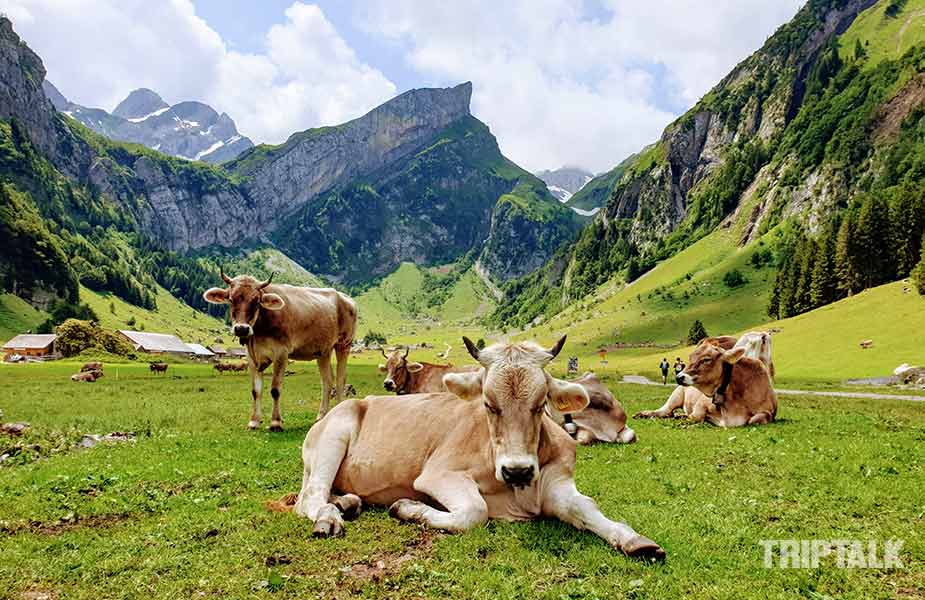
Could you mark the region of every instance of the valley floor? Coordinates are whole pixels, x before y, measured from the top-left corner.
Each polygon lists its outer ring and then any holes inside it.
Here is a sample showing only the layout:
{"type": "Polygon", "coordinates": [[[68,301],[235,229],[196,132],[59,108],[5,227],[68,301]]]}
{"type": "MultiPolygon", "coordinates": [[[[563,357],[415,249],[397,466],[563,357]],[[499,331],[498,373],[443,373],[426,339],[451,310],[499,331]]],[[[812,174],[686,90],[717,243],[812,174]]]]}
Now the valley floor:
{"type": "MultiPolygon", "coordinates": [[[[292,515],[266,512],[262,503],[299,489],[301,477],[300,444],[315,415],[319,385],[315,365],[296,362],[283,391],[284,434],[244,431],[249,409],[247,376],[214,374],[204,365],[172,364],[166,377],[152,376],[144,364],[106,365],[106,377],[91,385],[68,381],[78,364],[63,362],[41,365],[0,365],[0,404],[6,421],[29,421],[33,427],[20,442],[39,445],[45,457],[30,463],[14,457],[0,465],[0,597],[23,598],[42,591],[56,598],[190,597],[579,598],[908,598],[925,596],[925,539],[921,536],[925,490],[925,417],[918,403],[783,395],[778,423],[759,428],[724,430],[682,422],[632,421],[640,441],[630,446],[602,445],[578,450],[577,483],[611,516],[622,519],[663,545],[669,557],[661,566],[624,559],[595,537],[555,522],[494,523],[461,535],[446,535],[391,520],[384,509],[372,508],[348,524],[346,538],[313,540],[308,523],[292,515]],[[816,569],[765,569],[761,539],[904,539],[902,569],[839,569],[828,558],[816,569]],[[81,433],[136,432],[137,442],[71,449],[81,433]]],[[[615,375],[604,377],[630,414],[664,401],[663,387],[619,384],[615,375]]],[[[353,361],[348,377],[361,396],[381,390],[374,356],[368,352],[353,361]]],[[[18,442],[3,435],[4,446],[18,442]]],[[[561,357],[552,371],[565,368],[561,357]]]]}

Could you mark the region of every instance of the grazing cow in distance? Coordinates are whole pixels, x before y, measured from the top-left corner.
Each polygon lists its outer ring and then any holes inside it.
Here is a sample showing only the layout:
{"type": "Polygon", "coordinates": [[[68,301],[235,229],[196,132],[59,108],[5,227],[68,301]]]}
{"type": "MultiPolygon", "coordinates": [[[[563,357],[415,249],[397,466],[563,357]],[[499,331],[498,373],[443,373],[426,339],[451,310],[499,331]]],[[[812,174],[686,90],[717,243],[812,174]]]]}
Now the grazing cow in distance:
{"type": "Polygon", "coordinates": [[[98,361],[92,361],[84,364],[81,368],[81,372],[85,372],[97,370],[103,370],[103,363],[98,361]]]}
{"type": "Polygon", "coordinates": [[[707,422],[723,427],[736,427],[746,425],[768,424],[775,419],[777,407],[777,399],[767,367],[759,360],[745,356],[747,348],[740,346],[727,350],[709,343],[701,343],[690,356],[687,367],[676,378],[680,385],[694,387],[711,401],[696,404],[690,418],[696,422],[707,422]]]}
{"type": "Polygon", "coordinates": [[[479,366],[470,366],[456,367],[451,364],[447,365],[440,365],[424,362],[408,361],[409,348],[396,349],[388,355],[380,348],[382,354],[387,362],[379,365],[379,370],[386,375],[383,384],[384,390],[396,393],[400,395],[427,392],[438,392],[447,391],[443,383],[443,376],[448,373],[455,372],[469,372],[478,370],[479,366]]]}
{"type": "Polygon", "coordinates": [[[347,361],[356,330],[357,306],[350,297],[331,288],[311,288],[272,283],[272,276],[263,282],[244,274],[230,279],[222,270],[221,276],[227,288],[211,288],[204,293],[205,301],[216,304],[229,304],[233,333],[247,349],[252,382],[252,413],[247,428],[256,429],[261,421],[261,399],[263,384],[263,372],[270,364],[274,366],[271,388],[273,410],[270,431],[282,431],[282,422],[279,406],[281,388],[288,360],[316,360],[322,380],[322,393],[318,416],[319,421],[327,414],[332,383],[331,357],[334,352],[337,358],[336,395],[338,403],[343,400],[347,361]]]}
{"type": "Polygon", "coordinates": [[[301,490],[292,507],[297,514],[314,521],[314,536],[342,535],[344,514],[357,514],[362,504],[390,505],[390,516],[451,532],[461,532],[482,525],[490,519],[525,520],[543,517],[556,518],[599,535],[612,547],[634,557],[662,559],[666,555],[659,546],[624,523],[612,521],[603,515],[592,499],[579,493],[575,485],[576,442],[547,416],[544,409],[548,402],[565,414],[581,411],[590,401],[583,387],[553,378],[543,369],[561,350],[565,337],[548,350],[531,342],[497,344],[478,351],[470,341],[465,345],[481,365],[478,371],[446,374],[443,381],[451,392],[351,399],[334,407],[328,417],[312,426],[303,445],[304,474],[301,490]]]}
{"type": "Polygon", "coordinates": [[[83,382],[94,382],[99,378],[103,377],[103,372],[100,370],[93,370],[89,371],[83,371],[79,373],[72,375],[71,378],[72,381],[83,382]]]}
{"type": "Polygon", "coordinates": [[[227,371],[236,372],[244,372],[247,368],[247,363],[224,363],[220,362],[215,364],[214,364],[213,368],[220,374],[227,371]]]}
{"type": "Polygon", "coordinates": [[[166,373],[168,367],[167,363],[156,362],[152,362],[149,366],[150,371],[156,374],[159,373],[166,373]]]}

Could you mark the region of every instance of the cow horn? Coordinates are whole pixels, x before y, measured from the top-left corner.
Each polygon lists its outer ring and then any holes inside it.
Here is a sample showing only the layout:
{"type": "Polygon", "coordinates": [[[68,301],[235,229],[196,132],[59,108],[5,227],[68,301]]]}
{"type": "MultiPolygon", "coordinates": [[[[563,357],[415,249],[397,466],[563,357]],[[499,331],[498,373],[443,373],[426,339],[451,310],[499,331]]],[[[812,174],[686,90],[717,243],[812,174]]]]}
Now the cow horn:
{"type": "Polygon", "coordinates": [[[224,272],[222,267],[220,267],[220,274],[222,279],[226,284],[231,285],[232,283],[232,279],[227,276],[224,272]]]}
{"type": "Polygon", "coordinates": [[[568,334],[562,336],[559,340],[553,347],[548,350],[548,354],[549,353],[553,359],[560,353],[565,343],[568,334]]]}
{"type": "Polygon", "coordinates": [[[382,358],[388,360],[389,356],[389,355],[385,353],[385,350],[381,347],[383,346],[379,346],[379,352],[383,353],[382,354],[382,358]]]}
{"type": "Polygon", "coordinates": [[[405,350],[403,356],[403,358],[407,358],[408,355],[410,350],[410,346],[405,346],[405,350]]]}
{"type": "Polygon", "coordinates": [[[275,272],[271,272],[270,277],[265,281],[261,283],[256,287],[261,290],[269,286],[272,281],[275,274],[275,272]]]}
{"type": "Polygon", "coordinates": [[[476,345],[467,337],[463,335],[463,341],[469,353],[476,361],[480,361],[479,357],[480,351],[476,345]]]}

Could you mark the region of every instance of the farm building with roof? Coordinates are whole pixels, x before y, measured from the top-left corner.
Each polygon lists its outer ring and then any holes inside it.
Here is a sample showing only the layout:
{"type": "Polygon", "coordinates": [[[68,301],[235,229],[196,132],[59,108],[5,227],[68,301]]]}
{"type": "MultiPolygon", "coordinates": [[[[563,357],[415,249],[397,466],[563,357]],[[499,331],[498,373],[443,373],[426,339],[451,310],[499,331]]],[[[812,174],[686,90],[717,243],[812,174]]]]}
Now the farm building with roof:
{"type": "Polygon", "coordinates": [[[187,343],[186,345],[193,351],[194,355],[198,358],[205,359],[209,359],[215,357],[214,353],[202,345],[195,343],[187,343]]]}
{"type": "Polygon", "coordinates": [[[15,354],[34,357],[50,355],[54,353],[54,343],[57,336],[54,334],[19,334],[2,346],[6,357],[15,354]]]}
{"type": "Polygon", "coordinates": [[[125,330],[119,330],[119,334],[126,338],[136,351],[139,351],[152,354],[169,354],[190,355],[194,354],[194,350],[174,335],[168,334],[151,333],[125,330]]]}

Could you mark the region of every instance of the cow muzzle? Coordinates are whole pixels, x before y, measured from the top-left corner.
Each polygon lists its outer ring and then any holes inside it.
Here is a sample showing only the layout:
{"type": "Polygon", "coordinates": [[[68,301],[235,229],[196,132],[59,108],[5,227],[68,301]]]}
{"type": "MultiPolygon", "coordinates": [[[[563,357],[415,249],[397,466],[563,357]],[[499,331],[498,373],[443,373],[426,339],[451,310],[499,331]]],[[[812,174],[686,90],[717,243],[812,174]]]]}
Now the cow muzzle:
{"type": "Polygon", "coordinates": [[[395,390],[395,384],[393,380],[391,379],[388,379],[384,380],[383,385],[384,389],[390,392],[396,391],[395,390]]]}
{"type": "Polygon", "coordinates": [[[509,459],[500,461],[499,467],[496,475],[501,475],[498,478],[511,487],[527,487],[532,483],[538,470],[536,462],[525,456],[520,459],[515,460],[509,459]]]}
{"type": "Polygon", "coordinates": [[[233,332],[235,336],[242,340],[249,338],[253,332],[252,327],[248,324],[235,323],[233,327],[233,332]]]}
{"type": "Polygon", "coordinates": [[[690,375],[689,375],[684,372],[680,372],[676,377],[676,381],[678,385],[685,386],[689,386],[693,385],[693,380],[690,375]]]}

